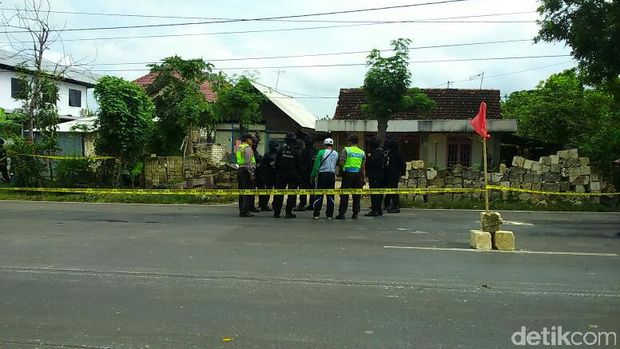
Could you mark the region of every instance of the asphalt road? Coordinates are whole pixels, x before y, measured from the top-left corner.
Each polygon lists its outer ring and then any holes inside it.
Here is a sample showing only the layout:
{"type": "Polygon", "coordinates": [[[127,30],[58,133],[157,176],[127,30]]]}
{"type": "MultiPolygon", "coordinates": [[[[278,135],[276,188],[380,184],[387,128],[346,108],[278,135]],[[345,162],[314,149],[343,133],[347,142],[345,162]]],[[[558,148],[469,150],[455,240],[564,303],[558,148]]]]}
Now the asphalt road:
{"type": "Polygon", "coordinates": [[[473,252],[467,249],[468,231],[478,226],[478,211],[410,210],[381,218],[339,221],[311,221],[309,211],[295,220],[275,219],[266,214],[250,219],[239,219],[234,205],[214,207],[182,206],[0,202],[0,348],[461,348],[511,348],[511,335],[523,326],[535,330],[556,325],[577,331],[620,331],[620,214],[504,212],[505,229],[516,232],[518,249],[543,253],[473,252]]]}

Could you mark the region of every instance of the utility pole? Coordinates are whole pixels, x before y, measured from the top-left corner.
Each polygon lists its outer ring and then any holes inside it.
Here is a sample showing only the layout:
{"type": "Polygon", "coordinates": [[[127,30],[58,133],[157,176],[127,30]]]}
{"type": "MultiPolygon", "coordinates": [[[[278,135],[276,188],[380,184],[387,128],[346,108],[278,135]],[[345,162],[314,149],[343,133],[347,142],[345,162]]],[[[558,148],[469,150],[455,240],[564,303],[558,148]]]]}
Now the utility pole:
{"type": "Polygon", "coordinates": [[[447,89],[451,88],[450,87],[450,83],[451,85],[452,81],[447,81],[447,89]]]}
{"type": "Polygon", "coordinates": [[[278,86],[280,73],[284,73],[286,71],[282,70],[277,70],[277,77],[275,87],[276,92],[278,88],[278,86]]]}
{"type": "Polygon", "coordinates": [[[484,79],[484,74],[486,73],[482,72],[480,75],[480,91],[482,88],[483,81],[484,79]]]}

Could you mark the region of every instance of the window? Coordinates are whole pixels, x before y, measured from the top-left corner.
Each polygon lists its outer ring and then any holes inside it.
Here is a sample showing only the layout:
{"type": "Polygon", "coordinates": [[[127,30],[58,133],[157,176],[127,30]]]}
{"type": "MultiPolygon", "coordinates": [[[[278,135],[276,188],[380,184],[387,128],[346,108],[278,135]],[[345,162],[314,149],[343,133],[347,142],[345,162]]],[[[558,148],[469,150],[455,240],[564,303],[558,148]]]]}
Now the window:
{"type": "Polygon", "coordinates": [[[69,106],[74,107],[81,107],[81,91],[73,89],[69,89],[69,106]]]}
{"type": "Polygon", "coordinates": [[[472,147],[471,142],[468,138],[453,137],[448,139],[448,143],[447,166],[449,167],[458,164],[465,166],[471,166],[471,151],[472,147]]]}
{"type": "Polygon", "coordinates": [[[11,97],[15,99],[23,99],[27,98],[25,88],[26,87],[23,80],[16,78],[11,78],[11,97]]]}

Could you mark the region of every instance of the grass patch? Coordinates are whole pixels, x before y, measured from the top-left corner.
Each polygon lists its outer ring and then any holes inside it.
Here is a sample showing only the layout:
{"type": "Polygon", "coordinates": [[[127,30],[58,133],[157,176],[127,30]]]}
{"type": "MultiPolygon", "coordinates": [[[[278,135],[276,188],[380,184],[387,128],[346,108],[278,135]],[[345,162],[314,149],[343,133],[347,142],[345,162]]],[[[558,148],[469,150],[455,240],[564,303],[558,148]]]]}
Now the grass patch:
{"type": "Polygon", "coordinates": [[[46,201],[71,202],[113,203],[135,203],[158,204],[214,204],[231,203],[236,201],[236,197],[222,197],[210,196],[188,195],[139,195],[117,194],[85,194],[63,193],[42,193],[26,192],[0,191],[0,200],[46,201]]]}

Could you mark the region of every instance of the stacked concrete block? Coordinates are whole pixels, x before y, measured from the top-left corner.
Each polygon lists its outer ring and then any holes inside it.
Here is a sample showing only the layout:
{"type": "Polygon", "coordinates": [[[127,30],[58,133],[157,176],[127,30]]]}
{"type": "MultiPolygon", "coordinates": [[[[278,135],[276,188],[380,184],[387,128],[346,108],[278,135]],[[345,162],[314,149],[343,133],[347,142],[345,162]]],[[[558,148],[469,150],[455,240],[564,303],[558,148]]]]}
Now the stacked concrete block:
{"type": "Polygon", "coordinates": [[[213,163],[212,159],[195,156],[186,157],[176,156],[170,156],[166,157],[150,157],[145,160],[145,182],[147,187],[174,187],[194,188],[198,187],[207,188],[219,187],[223,183],[225,187],[230,187],[236,180],[235,169],[225,165],[217,165],[213,163]]]}

